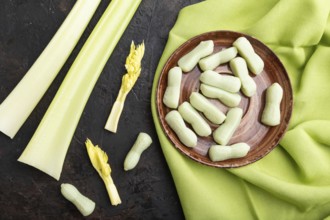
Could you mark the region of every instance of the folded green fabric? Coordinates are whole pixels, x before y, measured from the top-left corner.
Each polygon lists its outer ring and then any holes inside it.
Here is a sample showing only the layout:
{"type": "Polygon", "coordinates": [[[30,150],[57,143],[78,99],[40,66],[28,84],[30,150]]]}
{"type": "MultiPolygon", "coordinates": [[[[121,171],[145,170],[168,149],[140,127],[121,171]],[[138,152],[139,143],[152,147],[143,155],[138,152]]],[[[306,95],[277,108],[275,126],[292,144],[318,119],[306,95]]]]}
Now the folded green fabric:
{"type": "Polygon", "coordinates": [[[169,39],[158,67],[154,80],[152,96],[152,110],[155,124],[163,152],[172,174],[186,219],[189,219],[316,219],[324,219],[330,217],[330,19],[329,15],[330,7],[330,0],[269,0],[265,1],[253,0],[235,0],[231,1],[223,0],[209,0],[184,8],[180,13],[176,23],[169,35],[169,39]],[[160,71],[172,52],[187,40],[196,35],[213,30],[231,30],[245,33],[253,36],[265,43],[276,53],[285,66],[290,77],[294,92],[294,109],[289,129],[279,145],[267,156],[255,163],[241,168],[229,169],[212,168],[198,163],[185,156],[172,146],[162,130],[156,112],[155,93],[160,71]]]}

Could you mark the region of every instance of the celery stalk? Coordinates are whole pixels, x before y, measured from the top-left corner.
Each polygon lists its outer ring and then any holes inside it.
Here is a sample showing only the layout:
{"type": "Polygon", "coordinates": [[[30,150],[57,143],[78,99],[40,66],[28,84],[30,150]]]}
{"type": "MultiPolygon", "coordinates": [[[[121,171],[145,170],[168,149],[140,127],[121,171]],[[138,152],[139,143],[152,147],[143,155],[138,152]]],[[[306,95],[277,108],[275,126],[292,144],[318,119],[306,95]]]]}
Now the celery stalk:
{"type": "Polygon", "coordinates": [[[92,142],[88,139],[87,139],[85,143],[86,147],[91,163],[102,179],[106,187],[110,200],[111,204],[117,206],[115,205],[121,204],[121,200],[116,187],[112,179],[111,175],[111,171],[112,171],[110,166],[108,163],[108,158],[107,154],[103,151],[101,149],[98,145],[94,146],[92,142]]]}
{"type": "Polygon", "coordinates": [[[119,120],[121,114],[124,106],[124,103],[129,92],[133,87],[139,76],[141,71],[141,61],[143,57],[145,49],[144,43],[135,47],[134,42],[131,43],[130,53],[127,58],[125,66],[127,71],[127,73],[123,76],[120,90],[116,100],[111,110],[111,112],[105,126],[105,129],[110,131],[116,133],[119,120]]]}
{"type": "Polygon", "coordinates": [[[142,0],[112,0],[75,60],[36,131],[26,148],[18,160],[19,161],[35,167],[36,168],[59,180],[66,154],[75,130],[85,106],[94,86],[113,50],[123,33],[142,0]]]}
{"type": "Polygon", "coordinates": [[[82,34],[95,11],[101,0],[78,0],[61,26],[41,54],[15,88],[2,103],[0,106],[0,131],[2,132],[11,138],[13,138],[36,106],[62,67],[74,48],[82,34]]]}

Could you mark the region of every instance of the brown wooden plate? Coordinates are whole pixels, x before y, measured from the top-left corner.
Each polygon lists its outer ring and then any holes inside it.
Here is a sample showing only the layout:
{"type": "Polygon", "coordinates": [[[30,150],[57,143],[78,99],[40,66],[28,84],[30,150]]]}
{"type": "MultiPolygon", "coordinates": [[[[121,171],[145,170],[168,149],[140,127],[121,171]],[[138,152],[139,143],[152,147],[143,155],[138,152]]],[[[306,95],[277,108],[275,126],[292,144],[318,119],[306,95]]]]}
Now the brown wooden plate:
{"type": "MultiPolygon", "coordinates": [[[[226,168],[243,166],[256,161],[262,158],[275,148],[286,131],[289,121],[291,117],[293,102],[292,90],[289,78],[284,67],[278,58],[268,47],[258,40],[250,36],[241,33],[229,31],[215,31],[199,35],[189,40],[179,47],[170,57],[164,66],[161,72],[158,84],[156,99],[158,115],[163,129],[168,138],[178,150],[192,159],[204,164],[215,167],[222,167],[226,168]],[[217,162],[212,162],[208,156],[208,150],[212,144],[216,144],[213,139],[212,135],[208,137],[198,137],[198,142],[196,148],[189,148],[183,145],[175,134],[165,121],[165,117],[168,112],[172,110],[164,105],[162,101],[167,85],[167,78],[168,72],[172,67],[176,66],[179,59],[194,48],[202,41],[209,40],[213,40],[215,46],[214,53],[225,48],[231,47],[233,42],[241,36],[245,36],[251,43],[255,51],[263,60],[265,64],[263,72],[256,76],[251,74],[257,85],[257,93],[249,99],[241,93],[242,99],[238,107],[242,108],[244,113],[241,123],[228,144],[230,145],[239,142],[245,142],[251,146],[249,153],[244,158],[233,159],[217,162]],[[260,120],[265,101],[265,91],[268,86],[275,82],[279,83],[283,89],[283,97],[280,108],[281,110],[281,121],[280,125],[273,127],[263,125],[260,120]]],[[[190,94],[195,91],[199,91],[199,78],[201,71],[198,65],[190,72],[183,74],[182,78],[180,99],[179,104],[185,101],[189,101],[190,94]]],[[[223,64],[215,69],[215,71],[224,74],[232,74],[228,64],[223,64]]],[[[228,111],[228,108],[217,100],[209,99],[225,113],[228,111]]],[[[206,120],[210,125],[213,131],[218,127],[206,120]]]]}

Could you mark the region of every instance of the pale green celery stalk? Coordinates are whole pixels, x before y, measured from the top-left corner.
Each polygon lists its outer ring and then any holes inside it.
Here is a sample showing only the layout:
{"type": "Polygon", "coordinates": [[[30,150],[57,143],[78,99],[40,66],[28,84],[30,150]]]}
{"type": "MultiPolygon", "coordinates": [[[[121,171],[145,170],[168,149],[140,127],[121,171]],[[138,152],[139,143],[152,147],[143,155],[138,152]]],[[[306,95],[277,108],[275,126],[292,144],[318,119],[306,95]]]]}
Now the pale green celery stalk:
{"type": "Polygon", "coordinates": [[[26,148],[18,160],[19,161],[35,167],[40,170],[59,180],[66,154],[70,143],[82,113],[95,84],[112,52],[141,2],[141,0],[112,0],[89,37],[75,60],[36,131],[26,148]]]}
{"type": "Polygon", "coordinates": [[[2,103],[0,106],[0,131],[12,138],[14,137],[38,103],[64,64],[74,48],[94,13],[101,0],[78,0],[61,26],[35,62],[14,89],[2,103]]]}

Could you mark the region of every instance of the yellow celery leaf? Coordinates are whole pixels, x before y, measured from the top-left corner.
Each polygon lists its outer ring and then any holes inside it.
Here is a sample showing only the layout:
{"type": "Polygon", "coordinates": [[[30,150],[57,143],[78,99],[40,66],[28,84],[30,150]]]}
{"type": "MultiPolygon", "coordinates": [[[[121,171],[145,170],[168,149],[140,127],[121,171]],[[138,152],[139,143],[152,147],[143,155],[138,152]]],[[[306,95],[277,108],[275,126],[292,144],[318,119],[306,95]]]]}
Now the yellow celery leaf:
{"type": "Polygon", "coordinates": [[[111,173],[111,168],[109,164],[108,163],[108,158],[107,154],[103,151],[101,149],[98,145],[94,146],[90,139],[87,139],[85,143],[86,145],[87,151],[90,158],[91,162],[93,166],[97,171],[100,175],[101,177],[105,177],[110,175],[111,173]]]}
{"type": "Polygon", "coordinates": [[[130,52],[127,57],[125,66],[127,73],[123,77],[121,86],[116,100],[112,108],[109,116],[105,126],[105,129],[110,131],[116,133],[120,116],[121,115],[126,97],[135,84],[141,72],[141,61],[144,55],[145,47],[143,41],[141,45],[135,46],[133,40],[130,47],[130,52]]]}
{"type": "Polygon", "coordinates": [[[131,90],[140,74],[141,70],[141,61],[144,55],[145,48],[144,43],[144,41],[142,44],[135,46],[133,41],[132,41],[130,49],[130,53],[126,59],[125,69],[126,67],[127,73],[123,76],[122,83],[122,88],[125,93],[127,93],[131,90]]]}
{"type": "Polygon", "coordinates": [[[106,153],[97,145],[94,146],[90,139],[87,138],[86,143],[85,141],[86,148],[92,164],[95,169],[96,169],[103,181],[106,187],[110,200],[111,204],[117,206],[115,205],[121,204],[121,200],[116,187],[111,177],[111,169],[109,164],[108,163],[108,157],[106,153]]]}

